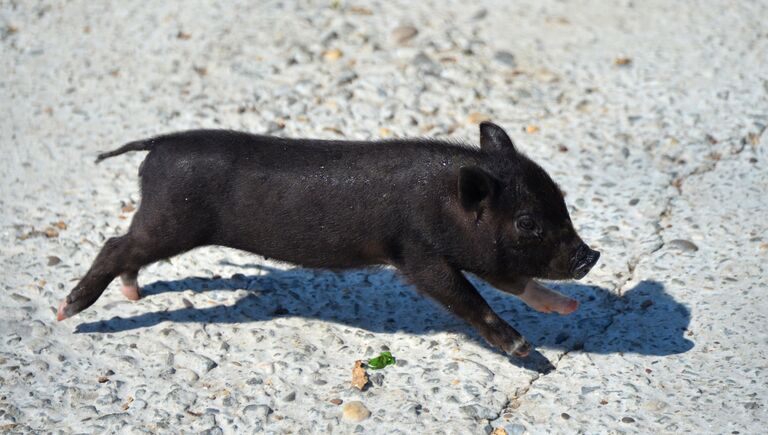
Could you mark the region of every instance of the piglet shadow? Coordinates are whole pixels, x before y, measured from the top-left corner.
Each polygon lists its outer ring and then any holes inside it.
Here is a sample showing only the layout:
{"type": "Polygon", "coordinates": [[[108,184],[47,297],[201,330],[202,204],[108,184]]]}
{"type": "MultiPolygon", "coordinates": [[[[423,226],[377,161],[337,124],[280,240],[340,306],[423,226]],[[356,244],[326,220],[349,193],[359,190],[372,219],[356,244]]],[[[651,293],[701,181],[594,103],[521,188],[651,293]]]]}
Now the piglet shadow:
{"type": "MultiPolygon", "coordinates": [[[[163,322],[186,323],[220,323],[227,324],[266,321],[278,316],[295,316],[318,319],[361,328],[373,332],[423,334],[434,331],[458,331],[490,348],[473,329],[420,295],[401,281],[395,271],[388,269],[369,269],[340,273],[299,268],[283,270],[257,265],[236,265],[245,268],[256,268],[260,275],[236,274],[229,278],[190,278],[174,281],[159,281],[142,287],[143,297],[150,297],[167,292],[230,290],[245,290],[245,295],[233,305],[218,305],[201,308],[190,306],[173,310],[145,313],[126,318],[116,317],[106,320],[78,324],[77,333],[111,333],[150,327],[163,322]]],[[[620,297],[603,288],[574,283],[551,285],[560,291],[581,301],[581,308],[574,314],[567,316],[541,314],[532,310],[515,297],[497,291],[480,280],[470,277],[494,309],[527,337],[536,347],[563,350],[581,349],[593,353],[633,353],[662,356],[685,352],[694,346],[684,335],[690,320],[690,311],[664,291],[664,285],[654,281],[643,281],[620,297]]],[[[510,359],[516,365],[544,373],[552,369],[552,365],[540,352],[533,352],[527,359],[510,359]]]]}

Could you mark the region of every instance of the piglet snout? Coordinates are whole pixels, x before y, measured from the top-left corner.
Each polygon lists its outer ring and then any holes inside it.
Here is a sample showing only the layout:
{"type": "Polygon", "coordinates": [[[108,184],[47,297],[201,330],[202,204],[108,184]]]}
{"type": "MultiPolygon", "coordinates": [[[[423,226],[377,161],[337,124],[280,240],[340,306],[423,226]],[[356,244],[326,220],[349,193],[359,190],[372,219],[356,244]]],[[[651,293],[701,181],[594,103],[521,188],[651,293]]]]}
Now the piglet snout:
{"type": "Polygon", "coordinates": [[[571,276],[575,279],[580,279],[587,275],[587,274],[597,262],[600,256],[599,252],[589,248],[586,244],[582,243],[577,250],[571,261],[571,276]]]}

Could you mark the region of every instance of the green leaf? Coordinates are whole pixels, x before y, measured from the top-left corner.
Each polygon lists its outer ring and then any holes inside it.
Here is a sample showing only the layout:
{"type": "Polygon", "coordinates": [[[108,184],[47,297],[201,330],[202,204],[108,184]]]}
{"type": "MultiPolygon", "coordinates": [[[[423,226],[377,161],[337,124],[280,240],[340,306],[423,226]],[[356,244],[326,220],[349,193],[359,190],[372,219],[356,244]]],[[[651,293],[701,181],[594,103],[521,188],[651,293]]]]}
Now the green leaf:
{"type": "Polygon", "coordinates": [[[374,370],[382,369],[387,366],[395,364],[396,360],[389,351],[385,351],[378,356],[371,359],[367,362],[368,367],[374,370]]]}

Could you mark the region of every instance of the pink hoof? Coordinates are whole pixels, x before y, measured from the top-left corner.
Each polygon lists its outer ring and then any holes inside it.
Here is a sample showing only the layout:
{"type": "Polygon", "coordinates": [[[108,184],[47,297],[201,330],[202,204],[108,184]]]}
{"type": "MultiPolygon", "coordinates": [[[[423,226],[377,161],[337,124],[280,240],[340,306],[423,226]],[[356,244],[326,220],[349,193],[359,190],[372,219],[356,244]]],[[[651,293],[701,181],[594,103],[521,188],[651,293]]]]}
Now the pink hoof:
{"type": "Polygon", "coordinates": [[[572,313],[576,311],[579,307],[579,302],[576,300],[571,299],[566,303],[561,306],[559,311],[557,312],[562,315],[567,315],[572,313]]]}
{"type": "Polygon", "coordinates": [[[65,307],[67,306],[66,299],[62,300],[58,308],[57,315],[57,321],[61,321],[67,318],[67,317],[64,311],[65,307]]]}
{"type": "Polygon", "coordinates": [[[125,285],[121,287],[121,291],[126,298],[132,301],[138,301],[141,297],[140,291],[138,286],[131,286],[125,285]]]}

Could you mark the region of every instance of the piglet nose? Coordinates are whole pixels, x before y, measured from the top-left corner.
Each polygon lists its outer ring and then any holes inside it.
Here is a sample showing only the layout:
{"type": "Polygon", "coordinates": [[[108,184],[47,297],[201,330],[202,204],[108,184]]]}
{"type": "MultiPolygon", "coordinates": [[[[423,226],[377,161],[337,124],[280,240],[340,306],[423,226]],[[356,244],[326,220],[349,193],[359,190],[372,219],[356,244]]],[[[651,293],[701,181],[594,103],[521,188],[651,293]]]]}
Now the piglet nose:
{"type": "Polygon", "coordinates": [[[588,273],[597,262],[600,256],[599,252],[591,249],[585,244],[581,244],[577,250],[576,254],[573,257],[571,264],[571,274],[574,279],[581,279],[588,273]]]}

